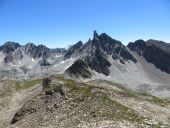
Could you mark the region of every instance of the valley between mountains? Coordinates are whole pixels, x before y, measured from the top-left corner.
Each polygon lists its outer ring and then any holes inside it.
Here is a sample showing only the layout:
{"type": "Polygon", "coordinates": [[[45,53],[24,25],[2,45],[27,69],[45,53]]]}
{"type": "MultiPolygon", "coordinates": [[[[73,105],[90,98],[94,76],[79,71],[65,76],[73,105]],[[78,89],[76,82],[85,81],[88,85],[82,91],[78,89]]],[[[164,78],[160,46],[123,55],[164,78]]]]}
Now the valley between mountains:
{"type": "Polygon", "coordinates": [[[99,34],[94,30],[93,38],[84,43],[80,41],[66,49],[62,48],[51,49],[43,45],[37,45],[30,43],[23,45],[13,42],[8,42],[0,46],[0,127],[5,128],[170,128],[170,122],[170,44],[165,42],[152,39],[145,41],[140,39],[130,43],[126,46],[119,41],[114,39],[105,33],[99,34]]]}

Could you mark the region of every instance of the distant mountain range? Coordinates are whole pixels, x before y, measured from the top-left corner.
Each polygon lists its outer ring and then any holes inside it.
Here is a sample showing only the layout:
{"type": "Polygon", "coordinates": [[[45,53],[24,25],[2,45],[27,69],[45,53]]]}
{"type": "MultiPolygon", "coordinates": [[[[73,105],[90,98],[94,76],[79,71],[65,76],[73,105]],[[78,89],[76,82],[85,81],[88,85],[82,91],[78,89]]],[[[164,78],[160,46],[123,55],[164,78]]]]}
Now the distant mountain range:
{"type": "Polygon", "coordinates": [[[124,45],[119,41],[112,38],[105,33],[99,35],[95,30],[93,34],[93,39],[89,39],[86,43],[80,41],[74,45],[67,49],[62,48],[50,49],[42,44],[37,46],[33,43],[29,43],[25,45],[21,45],[17,43],[13,42],[8,42],[1,46],[0,47],[0,79],[25,79],[30,78],[41,77],[53,74],[65,74],[71,76],[75,78],[101,79],[105,79],[122,83],[129,85],[132,88],[143,90],[149,89],[149,87],[145,88],[141,86],[136,87],[136,85],[143,85],[148,84],[155,85],[160,84],[166,85],[170,83],[170,44],[165,42],[151,39],[147,41],[142,40],[138,40],[134,42],[130,42],[127,46],[124,45]]]}

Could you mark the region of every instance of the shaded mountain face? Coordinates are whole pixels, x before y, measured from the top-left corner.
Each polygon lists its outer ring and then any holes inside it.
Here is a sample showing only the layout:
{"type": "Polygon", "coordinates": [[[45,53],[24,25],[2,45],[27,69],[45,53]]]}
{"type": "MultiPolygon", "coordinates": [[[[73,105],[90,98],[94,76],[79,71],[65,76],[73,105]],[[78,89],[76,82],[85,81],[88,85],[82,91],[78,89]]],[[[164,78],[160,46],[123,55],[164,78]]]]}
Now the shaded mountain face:
{"type": "Polygon", "coordinates": [[[83,60],[79,59],[80,60],[75,61],[73,65],[69,67],[66,71],[66,73],[70,75],[74,74],[74,75],[83,77],[84,78],[90,78],[91,77],[91,73],[88,71],[88,67],[87,62],[86,64],[83,60]]]}
{"type": "Polygon", "coordinates": [[[70,56],[74,54],[76,51],[77,50],[82,46],[83,46],[83,45],[82,41],[77,42],[75,45],[74,45],[69,48],[66,52],[64,56],[66,60],[67,59],[71,57],[70,56]]]}
{"type": "Polygon", "coordinates": [[[170,43],[162,42],[164,41],[159,41],[151,39],[146,42],[150,45],[154,45],[167,53],[170,54],[170,43]]]}
{"type": "Polygon", "coordinates": [[[98,35],[96,31],[94,31],[94,35],[92,41],[91,39],[83,45],[81,42],[80,44],[80,42],[75,45],[72,46],[65,55],[67,58],[70,57],[78,57],[82,59],[88,66],[90,69],[94,70],[99,73],[103,73],[105,75],[109,75],[109,68],[111,65],[111,64],[108,59],[109,57],[109,56],[113,58],[111,59],[118,60],[123,64],[127,62],[129,60],[133,61],[135,64],[137,61],[125,46],[119,41],[113,39],[106,34],[104,33],[100,35],[98,35]]]}
{"type": "Polygon", "coordinates": [[[130,43],[128,44],[128,48],[132,51],[136,52],[138,55],[143,56],[146,60],[147,62],[152,63],[156,67],[161,70],[167,73],[170,73],[170,45],[167,43],[162,42],[154,40],[149,40],[145,42],[146,41],[140,40],[135,41],[134,43],[130,43]]]}
{"type": "Polygon", "coordinates": [[[21,45],[17,43],[13,42],[6,42],[4,45],[0,46],[0,51],[5,52],[3,53],[8,53],[12,52],[18,48],[22,46],[21,45]]]}
{"type": "Polygon", "coordinates": [[[16,56],[12,53],[9,53],[4,59],[4,63],[7,64],[12,63],[13,64],[17,64],[18,62],[17,63],[18,60],[23,58],[23,54],[21,53],[16,56]]]}

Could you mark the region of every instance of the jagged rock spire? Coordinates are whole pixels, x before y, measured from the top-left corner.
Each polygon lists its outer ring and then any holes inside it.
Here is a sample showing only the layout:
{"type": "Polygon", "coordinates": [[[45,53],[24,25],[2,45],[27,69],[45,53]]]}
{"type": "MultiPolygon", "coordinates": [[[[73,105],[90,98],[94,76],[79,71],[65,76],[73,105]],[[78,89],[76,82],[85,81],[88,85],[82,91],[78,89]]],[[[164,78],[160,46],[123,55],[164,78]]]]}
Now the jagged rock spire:
{"type": "Polygon", "coordinates": [[[98,34],[96,30],[94,30],[93,35],[94,38],[98,38],[98,34]]]}

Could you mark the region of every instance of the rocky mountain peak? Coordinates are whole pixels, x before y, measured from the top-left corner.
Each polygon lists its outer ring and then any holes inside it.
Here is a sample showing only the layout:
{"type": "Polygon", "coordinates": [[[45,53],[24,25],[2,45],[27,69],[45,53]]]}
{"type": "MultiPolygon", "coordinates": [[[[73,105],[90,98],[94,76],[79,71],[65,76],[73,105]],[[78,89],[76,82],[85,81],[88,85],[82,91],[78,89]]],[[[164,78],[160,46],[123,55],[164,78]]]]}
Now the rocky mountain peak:
{"type": "Polygon", "coordinates": [[[170,73],[170,66],[169,68],[170,62],[170,49],[168,48],[169,44],[165,43],[161,43],[158,41],[154,40],[150,40],[146,42],[142,40],[138,40],[133,43],[132,42],[128,44],[128,48],[132,51],[137,53],[140,56],[144,57],[148,63],[152,63],[156,67],[162,71],[169,73],[170,73]]]}
{"type": "Polygon", "coordinates": [[[33,43],[28,43],[24,46],[27,47],[34,47],[37,46],[33,43]]]}
{"type": "Polygon", "coordinates": [[[34,59],[37,58],[42,58],[42,59],[50,56],[52,52],[50,49],[43,45],[40,45],[36,46],[36,45],[32,43],[29,43],[25,45],[20,47],[12,52],[12,53],[7,55],[4,59],[5,64],[6,63],[10,63],[15,64],[20,63],[23,58],[27,56],[29,56],[29,57],[34,59]]]}
{"type": "Polygon", "coordinates": [[[112,39],[110,36],[105,33],[101,33],[103,34],[99,35],[100,39],[108,39],[106,40],[112,39]]]}
{"type": "MultiPolygon", "coordinates": [[[[140,39],[138,41],[137,39],[134,43],[135,44],[137,44],[135,45],[139,47],[143,47],[147,44],[146,43],[144,40],[140,39]]],[[[133,42],[130,42],[128,45],[133,43],[133,42]]]]}
{"type": "Polygon", "coordinates": [[[50,49],[48,48],[44,45],[40,45],[36,46],[36,45],[32,43],[29,43],[27,44],[20,49],[22,52],[23,53],[28,55],[34,58],[41,57],[43,58],[48,56],[50,53],[50,49]]]}
{"type": "MultiPolygon", "coordinates": [[[[94,38],[91,40],[90,40],[83,45],[82,44],[79,46],[78,43],[70,48],[65,55],[67,58],[67,59],[72,56],[78,58],[83,59],[81,60],[85,62],[82,63],[78,63],[82,65],[81,67],[85,68],[83,65],[83,63],[84,63],[91,69],[99,73],[103,73],[105,75],[109,75],[109,68],[111,65],[111,64],[108,59],[109,56],[112,56],[112,59],[116,60],[120,60],[120,61],[123,65],[125,62],[126,61],[130,60],[136,63],[137,61],[124,45],[121,42],[114,39],[113,39],[105,33],[103,33],[100,35],[99,36],[95,30],[93,34],[94,38]],[[78,45],[79,47],[77,47],[78,45]]],[[[68,69],[73,70],[72,65],[72,66],[68,69]]],[[[69,71],[70,73],[74,73],[74,71],[69,71]]],[[[85,71],[88,69],[80,69],[85,71]]]]}
{"type": "Polygon", "coordinates": [[[170,54],[170,43],[167,43],[165,42],[152,39],[149,39],[146,43],[149,45],[153,45],[161,49],[167,53],[170,54]]]}
{"type": "Polygon", "coordinates": [[[96,38],[98,38],[98,34],[96,30],[94,30],[93,35],[94,40],[96,38]]]}
{"type": "Polygon", "coordinates": [[[113,51],[115,45],[117,45],[121,46],[122,44],[121,42],[113,39],[105,33],[103,33],[100,35],[99,36],[95,30],[94,32],[94,37],[93,39],[88,41],[85,45],[85,46],[90,48],[94,50],[95,49],[101,50],[107,53],[108,54],[110,54],[111,51],[113,51]],[[88,46],[89,45],[91,46],[88,46]]]}
{"type": "Polygon", "coordinates": [[[4,45],[0,46],[0,51],[5,52],[3,53],[8,53],[12,52],[16,49],[20,47],[21,47],[21,45],[17,43],[9,41],[10,42],[6,42],[4,45]]]}
{"type": "Polygon", "coordinates": [[[135,51],[140,55],[142,55],[142,49],[146,49],[145,48],[147,45],[145,41],[140,39],[141,40],[137,40],[133,43],[134,42],[130,42],[127,46],[130,50],[135,51]]]}

